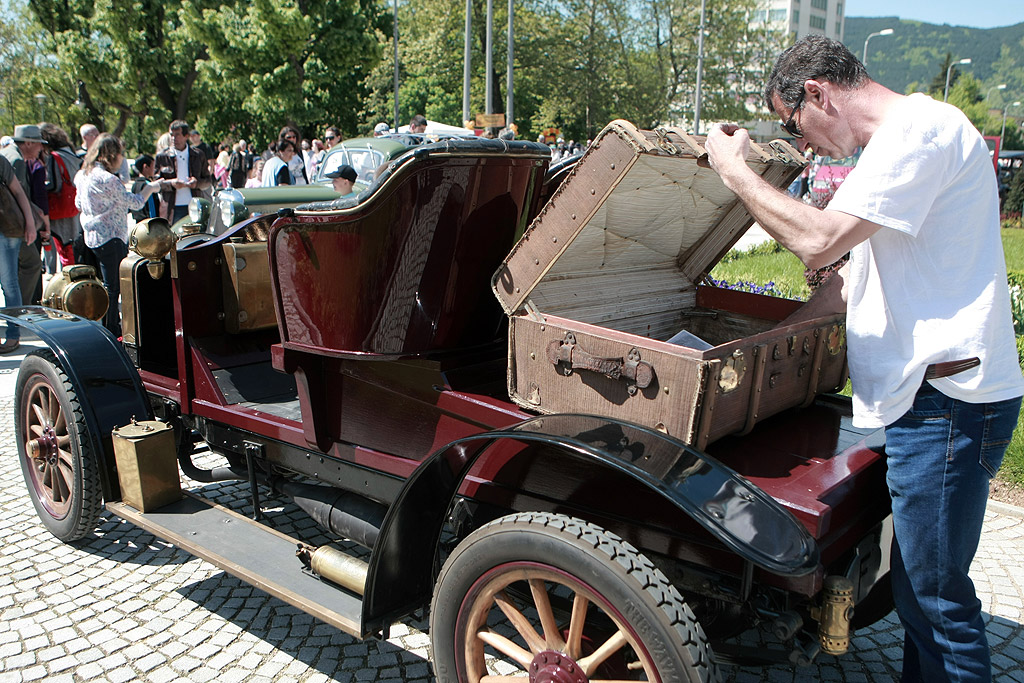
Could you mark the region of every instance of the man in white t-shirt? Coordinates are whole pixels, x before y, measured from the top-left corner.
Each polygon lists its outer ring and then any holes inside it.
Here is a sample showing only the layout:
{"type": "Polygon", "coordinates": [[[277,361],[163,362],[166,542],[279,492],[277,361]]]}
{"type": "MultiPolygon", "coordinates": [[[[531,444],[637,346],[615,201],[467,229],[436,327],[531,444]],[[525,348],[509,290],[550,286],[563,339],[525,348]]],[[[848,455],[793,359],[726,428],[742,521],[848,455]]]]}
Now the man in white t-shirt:
{"type": "Polygon", "coordinates": [[[769,186],[747,166],[748,132],[731,125],[716,126],[705,141],[711,165],[764,229],[814,269],[826,265],[850,251],[850,263],[824,285],[793,319],[846,311],[855,426],[884,427],[895,536],[892,557],[893,596],[905,633],[902,681],[991,681],[990,657],[979,603],[967,572],[978,546],[990,479],[998,468],[1017,421],[1024,387],[1015,346],[1005,266],[1000,237],[997,189],[988,151],[982,137],[958,109],[920,94],[902,96],[871,80],[860,61],[839,42],[820,36],[807,36],[779,56],[765,89],[765,99],[801,149],[840,159],[863,147],[858,163],[824,211],[804,204],[769,186]]]}

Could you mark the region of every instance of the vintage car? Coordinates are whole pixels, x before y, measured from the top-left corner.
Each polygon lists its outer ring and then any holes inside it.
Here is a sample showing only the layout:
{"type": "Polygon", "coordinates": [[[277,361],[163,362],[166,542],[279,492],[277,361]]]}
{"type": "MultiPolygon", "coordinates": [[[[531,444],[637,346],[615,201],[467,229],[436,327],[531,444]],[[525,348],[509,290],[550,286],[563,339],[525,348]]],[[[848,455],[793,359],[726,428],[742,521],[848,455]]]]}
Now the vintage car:
{"type": "Polygon", "coordinates": [[[207,232],[220,235],[228,228],[248,218],[275,212],[284,208],[293,208],[309,202],[329,200],[339,197],[326,174],[344,164],[352,165],[359,175],[353,190],[360,192],[371,183],[378,168],[423,141],[421,136],[395,134],[381,137],[355,138],[343,141],[328,151],[314,178],[307,185],[285,186],[262,188],[230,188],[218,190],[211,201],[204,198],[194,198],[189,204],[189,216],[178,221],[173,227],[177,234],[207,232]]]}
{"type": "MultiPolygon", "coordinates": [[[[851,631],[889,613],[887,497],[881,432],[853,428],[849,399],[826,393],[699,449],[665,430],[594,412],[538,412],[511,402],[507,382],[509,321],[489,287],[502,280],[502,262],[535,219],[590,212],[589,171],[567,170],[583,200],[544,186],[550,153],[542,144],[493,140],[449,140],[415,147],[398,156],[358,199],[263,214],[213,233],[174,238],[160,218],[139,224],[122,271],[124,340],[115,340],[102,326],[68,312],[39,307],[5,309],[1,317],[33,332],[50,347],[25,357],[16,386],[16,441],[29,496],[46,528],[68,543],[94,533],[103,508],[359,638],[380,637],[397,621],[429,609],[433,667],[439,681],[528,680],[535,681],[717,681],[718,662],[809,661],[821,650],[838,655],[848,648],[851,631]],[[329,541],[315,544],[275,529],[275,513],[286,503],[304,509],[329,541]],[[729,639],[754,627],[770,634],[776,648],[744,647],[729,639]],[[216,497],[228,480],[244,493],[242,504],[216,497]],[[178,469],[193,483],[182,492],[178,469]]],[[[784,314],[755,295],[737,292],[731,299],[763,316],[784,314]]],[[[660,132],[657,144],[679,159],[688,155],[678,137],[660,132]]],[[[795,337],[787,352],[802,359],[801,374],[815,355],[795,337]]],[[[713,185],[715,178],[693,163],[685,174],[713,185]]],[[[543,327],[543,314],[526,311],[533,323],[543,327]]]]}

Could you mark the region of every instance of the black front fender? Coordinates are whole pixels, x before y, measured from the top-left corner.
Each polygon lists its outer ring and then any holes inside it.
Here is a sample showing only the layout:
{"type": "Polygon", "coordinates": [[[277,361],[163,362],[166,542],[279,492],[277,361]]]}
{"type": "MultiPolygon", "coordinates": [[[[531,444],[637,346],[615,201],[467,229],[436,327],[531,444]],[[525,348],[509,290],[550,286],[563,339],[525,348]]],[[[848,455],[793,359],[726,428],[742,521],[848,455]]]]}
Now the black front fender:
{"type": "Polygon", "coordinates": [[[392,620],[418,608],[432,592],[434,557],[444,520],[462,481],[478,458],[499,442],[510,440],[522,444],[537,442],[556,446],[569,457],[599,462],[669,501],[739,556],[768,571],[781,575],[798,576],[814,571],[820,561],[816,541],[796,519],[768,495],[713,458],[672,437],[637,425],[603,417],[564,414],[533,418],[504,429],[487,432],[455,441],[427,458],[410,477],[387,513],[371,558],[364,597],[362,622],[364,635],[381,630],[392,620]]]}
{"type": "Polygon", "coordinates": [[[120,343],[99,323],[63,312],[37,306],[0,309],[0,320],[16,325],[34,334],[47,344],[77,393],[94,452],[100,455],[104,497],[108,500],[118,500],[120,495],[110,433],[114,428],[128,423],[133,416],[140,420],[152,419],[151,408],[139,376],[120,343]]]}

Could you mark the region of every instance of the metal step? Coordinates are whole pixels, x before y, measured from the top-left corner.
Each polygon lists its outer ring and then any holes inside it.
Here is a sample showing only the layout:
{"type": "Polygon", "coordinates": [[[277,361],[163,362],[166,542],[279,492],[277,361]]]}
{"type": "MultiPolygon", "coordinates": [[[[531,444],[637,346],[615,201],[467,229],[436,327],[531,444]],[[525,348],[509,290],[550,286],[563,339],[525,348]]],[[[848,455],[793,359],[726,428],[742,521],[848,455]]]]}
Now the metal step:
{"type": "Polygon", "coordinates": [[[358,638],[362,638],[360,631],[362,600],[357,596],[323,581],[304,571],[301,563],[296,556],[297,540],[203,498],[184,492],[184,497],[179,501],[149,512],[143,513],[121,502],[110,502],[105,505],[111,512],[160,538],[205,560],[234,576],[358,638]]]}

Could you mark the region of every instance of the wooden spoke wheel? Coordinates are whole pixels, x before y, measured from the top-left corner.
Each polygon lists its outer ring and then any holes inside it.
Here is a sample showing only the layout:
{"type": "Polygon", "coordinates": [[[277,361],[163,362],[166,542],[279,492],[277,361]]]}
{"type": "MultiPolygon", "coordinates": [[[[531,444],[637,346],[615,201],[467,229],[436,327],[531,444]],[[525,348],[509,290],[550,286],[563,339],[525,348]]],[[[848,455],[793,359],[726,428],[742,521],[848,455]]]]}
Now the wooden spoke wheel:
{"type": "Polygon", "coordinates": [[[82,538],[95,527],[102,503],[98,464],[87,438],[81,408],[73,387],[50,351],[39,351],[27,356],[21,366],[16,387],[16,437],[22,470],[30,496],[39,517],[48,530],[63,541],[74,541],[82,538]]]}
{"type": "Polygon", "coordinates": [[[671,682],[717,680],[718,676],[710,648],[696,619],[666,577],[632,546],[599,527],[566,516],[542,513],[523,513],[502,518],[475,531],[458,546],[440,573],[433,600],[430,631],[435,672],[439,681],[479,683],[591,683],[629,680],[671,682]]]}

